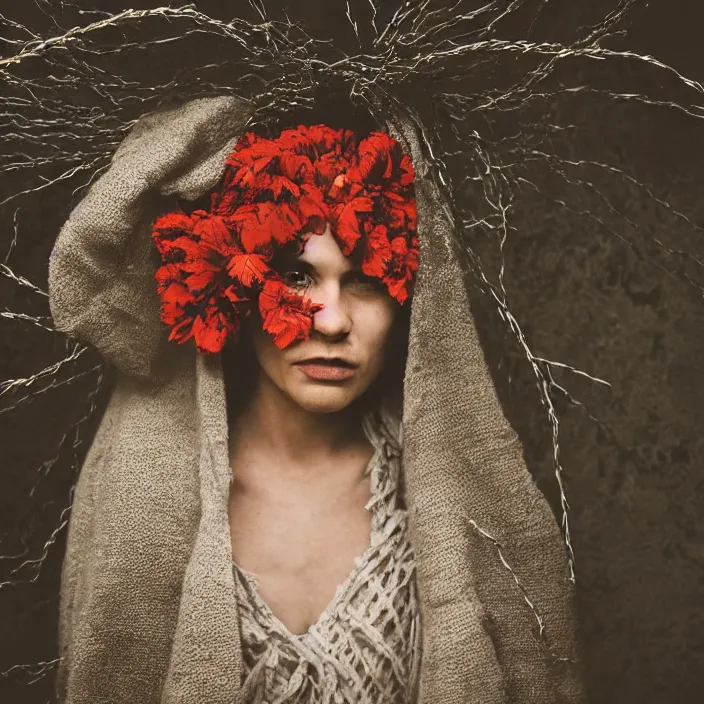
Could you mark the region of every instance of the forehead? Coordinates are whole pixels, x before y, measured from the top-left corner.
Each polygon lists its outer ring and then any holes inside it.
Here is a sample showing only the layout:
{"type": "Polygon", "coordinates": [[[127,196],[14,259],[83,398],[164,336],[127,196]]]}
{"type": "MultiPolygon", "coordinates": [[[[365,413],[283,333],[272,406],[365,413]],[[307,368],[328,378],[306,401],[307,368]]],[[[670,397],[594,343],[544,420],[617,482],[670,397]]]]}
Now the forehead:
{"type": "Polygon", "coordinates": [[[351,258],[344,256],[328,225],[324,233],[319,235],[313,234],[307,240],[303,251],[298,260],[319,270],[344,271],[359,268],[358,264],[351,258]]]}

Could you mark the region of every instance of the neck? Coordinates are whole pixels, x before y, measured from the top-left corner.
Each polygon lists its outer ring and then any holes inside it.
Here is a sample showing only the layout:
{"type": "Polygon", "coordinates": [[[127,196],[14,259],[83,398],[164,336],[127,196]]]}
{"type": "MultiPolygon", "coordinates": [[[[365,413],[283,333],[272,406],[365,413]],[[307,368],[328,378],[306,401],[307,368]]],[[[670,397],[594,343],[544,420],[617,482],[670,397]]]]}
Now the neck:
{"type": "Polygon", "coordinates": [[[291,479],[312,479],[324,474],[331,475],[330,466],[356,467],[355,473],[361,475],[373,450],[363,431],[362,422],[365,406],[361,403],[354,403],[339,412],[321,413],[304,410],[288,397],[264,374],[260,373],[256,387],[234,418],[231,425],[231,445],[237,458],[242,460],[241,475],[244,480],[250,467],[258,477],[264,472],[270,476],[274,474],[291,479]],[[359,462],[349,462],[358,457],[359,462]]]}

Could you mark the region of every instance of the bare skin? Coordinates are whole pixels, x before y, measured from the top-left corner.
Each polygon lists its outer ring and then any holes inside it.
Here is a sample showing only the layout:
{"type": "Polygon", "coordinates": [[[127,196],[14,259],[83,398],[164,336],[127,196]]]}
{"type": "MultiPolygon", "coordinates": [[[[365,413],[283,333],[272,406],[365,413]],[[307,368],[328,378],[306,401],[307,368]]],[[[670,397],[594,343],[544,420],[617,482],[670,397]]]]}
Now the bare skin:
{"type": "Polygon", "coordinates": [[[368,549],[370,538],[370,513],[364,507],[370,496],[369,478],[362,476],[373,449],[363,443],[307,464],[292,463],[289,457],[273,452],[270,443],[250,438],[231,464],[236,478],[233,483],[229,507],[233,556],[239,566],[257,575],[262,599],[292,634],[304,633],[317,620],[333,598],[338,585],[344,581],[354,566],[354,559],[368,549]]]}
{"type": "Polygon", "coordinates": [[[363,475],[374,451],[362,430],[360,412],[354,403],[382,371],[384,348],[395,314],[394,304],[385,292],[354,279],[351,265],[328,234],[311,238],[302,259],[313,267],[310,274],[313,281],[305,295],[326,306],[314,319],[312,338],[280,351],[264,332],[254,333],[261,370],[255,392],[230,429],[233,479],[229,507],[233,558],[241,568],[257,575],[260,594],[271,610],[292,634],[305,633],[319,618],[354,567],[355,561],[370,545],[371,513],[365,507],[371,495],[370,478],[363,475]],[[340,356],[359,364],[354,379],[339,383],[321,382],[307,378],[294,363],[314,356],[340,356]]]}

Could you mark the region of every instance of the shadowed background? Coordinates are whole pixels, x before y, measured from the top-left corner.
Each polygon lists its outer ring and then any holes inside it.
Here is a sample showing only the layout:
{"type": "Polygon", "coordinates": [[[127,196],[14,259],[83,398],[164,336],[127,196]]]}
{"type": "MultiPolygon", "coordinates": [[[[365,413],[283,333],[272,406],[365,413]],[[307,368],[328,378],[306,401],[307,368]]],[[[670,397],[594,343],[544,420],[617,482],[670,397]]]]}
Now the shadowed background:
{"type": "MultiPolygon", "coordinates": [[[[590,103],[556,98],[550,115],[557,125],[581,124],[579,131],[555,134],[567,179],[558,181],[538,165],[515,207],[504,251],[504,280],[509,306],[535,356],[564,363],[608,382],[610,387],[552,366],[554,381],[570,393],[550,392],[560,424],[558,441],[567,497],[588,685],[593,702],[654,704],[699,702],[704,688],[704,546],[704,467],[701,432],[704,421],[704,306],[700,266],[691,257],[704,257],[704,233],[704,209],[699,196],[704,171],[699,156],[704,145],[704,122],[673,109],[618,99],[590,103]],[[606,163],[634,175],[648,190],[611,172],[567,163],[586,159],[606,163]],[[653,242],[690,255],[663,253],[653,242]],[[666,201],[689,219],[691,224],[661,204],[666,201]],[[694,281],[666,272],[676,266],[694,281]]],[[[47,390],[30,397],[6,393],[0,411],[0,703],[49,702],[53,685],[59,580],[72,487],[110,389],[110,370],[98,395],[92,395],[101,372],[99,355],[89,349],[74,372],[83,375],[70,383],[35,384],[47,390]]],[[[538,394],[534,373],[491,299],[468,277],[476,320],[505,411],[524,442],[527,462],[560,518],[560,498],[554,475],[552,429],[538,394]]],[[[704,12],[685,0],[658,0],[636,4],[615,46],[656,57],[694,80],[704,79],[704,60],[699,33],[704,12]]],[[[3,205],[0,257],[12,270],[45,290],[48,258],[57,233],[77,199],[69,186],[34,196],[33,207],[3,205]]],[[[0,318],[0,379],[24,378],[66,356],[66,340],[35,325],[7,316],[0,318]]],[[[334,41],[345,26],[343,44],[350,36],[344,2],[292,3],[266,2],[270,15],[304,19],[310,35],[334,41]]],[[[568,66],[565,71],[582,72],[589,85],[620,85],[624,93],[659,91],[663,74],[642,75],[627,64],[604,62],[604,66],[568,66]]],[[[531,4],[545,33],[559,35],[562,27],[592,21],[616,2],[589,3],[589,8],[548,2],[531,4]]],[[[46,37],[52,35],[52,3],[40,1],[20,7],[3,0],[0,13],[46,37]]],[[[48,316],[45,298],[0,277],[0,310],[48,316]]],[[[146,51],[128,68],[137,75],[169,73],[172,56],[146,51]]],[[[471,243],[488,271],[498,272],[501,262],[495,239],[476,231],[471,243]]],[[[518,129],[528,113],[497,114],[497,134],[518,129]]],[[[234,13],[215,2],[196,2],[199,11],[228,21],[234,13]]],[[[14,128],[10,108],[2,117],[0,136],[10,145],[14,128]]],[[[531,15],[517,16],[508,32],[523,37],[531,15]]],[[[24,186],[5,173],[1,199],[24,186]]],[[[379,3],[379,18],[390,18],[397,4],[379,3]]],[[[89,8],[121,11],[114,2],[92,2],[89,8]]],[[[257,22],[255,10],[245,5],[236,15],[257,22]]],[[[28,38],[6,24],[4,36],[28,38]]],[[[682,97],[674,87],[665,95],[675,102],[682,97]]],[[[2,42],[4,57],[18,48],[2,42]]]]}

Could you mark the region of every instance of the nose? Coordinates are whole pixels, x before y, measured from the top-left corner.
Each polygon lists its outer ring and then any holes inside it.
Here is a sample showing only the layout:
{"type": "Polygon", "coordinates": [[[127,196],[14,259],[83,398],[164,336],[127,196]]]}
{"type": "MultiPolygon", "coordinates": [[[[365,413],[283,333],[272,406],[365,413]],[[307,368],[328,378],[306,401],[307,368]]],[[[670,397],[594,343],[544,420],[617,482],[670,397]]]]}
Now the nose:
{"type": "Polygon", "coordinates": [[[340,287],[335,285],[329,285],[325,291],[320,291],[318,295],[312,297],[314,302],[323,304],[324,308],[313,315],[313,330],[323,336],[333,338],[344,338],[349,334],[351,327],[351,318],[340,293],[340,287]]]}

